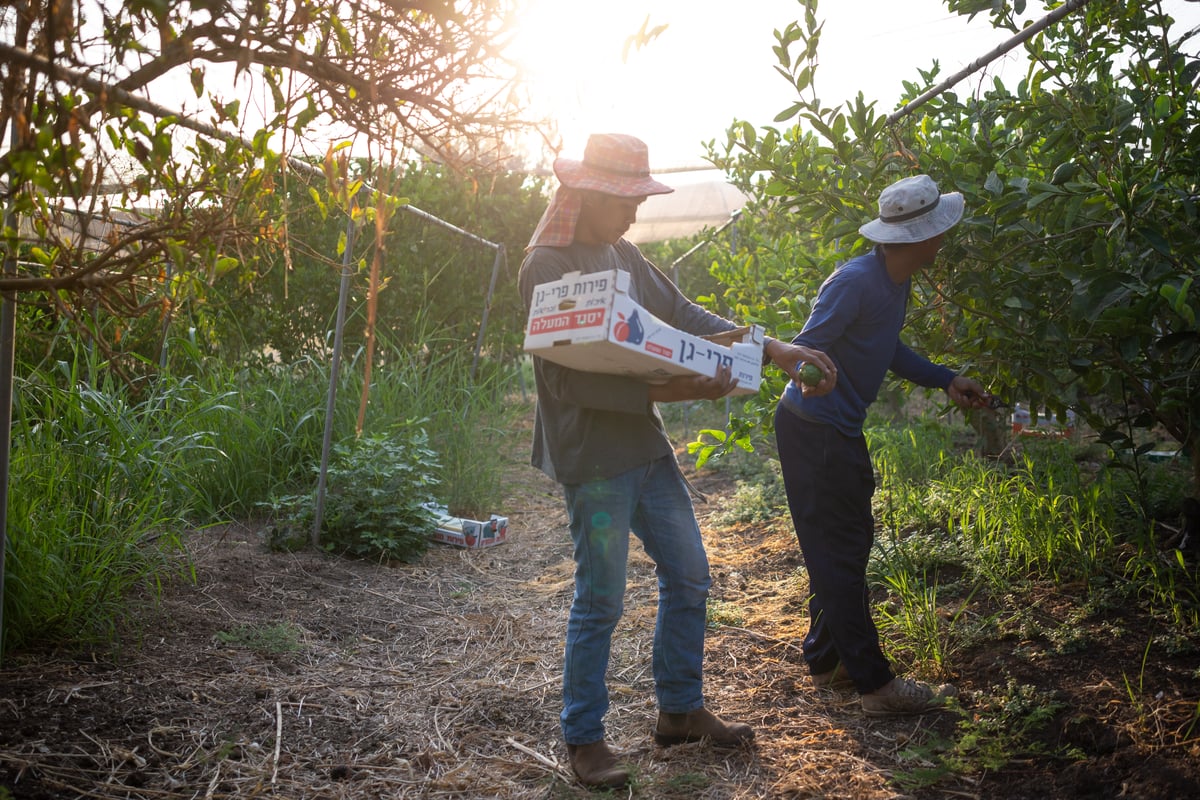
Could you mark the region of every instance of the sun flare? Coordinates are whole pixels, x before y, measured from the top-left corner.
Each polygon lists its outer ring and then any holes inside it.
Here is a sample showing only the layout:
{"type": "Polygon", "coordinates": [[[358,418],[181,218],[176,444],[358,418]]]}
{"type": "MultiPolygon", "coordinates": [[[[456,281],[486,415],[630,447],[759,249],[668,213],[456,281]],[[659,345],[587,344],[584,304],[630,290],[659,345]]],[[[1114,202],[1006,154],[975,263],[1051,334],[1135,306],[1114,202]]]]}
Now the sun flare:
{"type": "Polygon", "coordinates": [[[647,122],[655,117],[643,111],[665,89],[659,77],[662,73],[653,42],[642,48],[632,45],[640,31],[647,32],[665,24],[664,36],[669,33],[669,20],[646,12],[646,5],[619,1],[598,9],[555,0],[527,0],[508,55],[518,64],[536,114],[549,118],[557,127],[565,153],[578,154],[589,133],[601,131],[624,131],[650,139],[657,132],[647,129],[647,122]]]}

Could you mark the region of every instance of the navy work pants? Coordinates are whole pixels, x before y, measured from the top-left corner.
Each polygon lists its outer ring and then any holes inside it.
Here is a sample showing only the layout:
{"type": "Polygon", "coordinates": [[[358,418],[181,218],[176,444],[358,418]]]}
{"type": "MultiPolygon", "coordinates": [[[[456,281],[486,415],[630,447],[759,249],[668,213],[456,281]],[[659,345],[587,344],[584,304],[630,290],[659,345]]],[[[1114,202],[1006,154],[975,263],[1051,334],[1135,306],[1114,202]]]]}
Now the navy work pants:
{"type": "Polygon", "coordinates": [[[813,674],[832,671],[840,661],[861,693],[876,691],[895,677],[881,649],[877,630],[872,620],[866,581],[867,564],[875,536],[871,500],[875,488],[874,475],[864,437],[848,437],[832,426],[809,421],[780,404],[775,413],[775,433],[789,507],[810,582],[810,629],[803,643],[803,654],[813,674]]]}

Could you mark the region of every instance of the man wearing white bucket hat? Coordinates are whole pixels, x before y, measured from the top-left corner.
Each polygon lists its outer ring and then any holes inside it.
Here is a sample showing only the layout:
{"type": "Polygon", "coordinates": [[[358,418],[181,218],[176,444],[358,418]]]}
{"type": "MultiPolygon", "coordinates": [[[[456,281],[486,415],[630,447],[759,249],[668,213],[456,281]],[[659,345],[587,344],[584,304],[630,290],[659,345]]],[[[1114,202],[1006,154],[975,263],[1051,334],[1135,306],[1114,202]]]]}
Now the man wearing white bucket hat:
{"type": "MultiPolygon", "coordinates": [[[[754,738],[749,725],[724,721],[705,708],[702,681],[706,602],[710,585],[709,566],[689,493],[655,402],[721,398],[735,386],[727,368],[715,377],[676,377],[656,386],[628,377],[577,371],[534,357],[537,396],[532,463],[563,486],[574,550],[575,580],[565,648],[560,723],[573,771],[585,785],[616,788],[627,785],[629,774],[606,743],[603,720],[609,704],[606,677],[612,633],[623,612],[630,532],[638,536],[656,565],[659,599],[652,653],[652,669],[659,712],[653,738],[663,746],[706,739],[715,746],[738,746],[754,738]]],[[[641,140],[617,133],[590,136],[582,161],[560,158],[553,165],[561,184],[532,236],[518,279],[527,308],[536,286],[575,271],[587,273],[619,269],[630,272],[632,299],[667,324],[698,336],[725,331],[737,326],[689,301],[624,235],[646,196],[673,191],[650,177],[647,148],[641,140]]],[[[835,366],[824,354],[806,347],[768,339],[766,353],[790,375],[801,361],[814,361],[827,370],[827,379],[805,392],[814,395],[830,390],[836,379],[835,366]]]]}
{"type": "Polygon", "coordinates": [[[921,713],[939,708],[958,692],[952,685],[935,686],[896,676],[883,653],[870,611],[865,571],[875,534],[870,501],[875,489],[873,468],[862,431],[867,412],[889,371],[922,387],[943,389],[961,407],[984,407],[986,395],[980,383],[933,363],[906,346],[900,338],[914,274],[933,263],[945,235],[962,217],[965,202],[959,192],[941,193],[932,178],[922,174],[897,181],[880,193],[877,218],[861,226],[859,232],[877,246],[842,265],[824,281],[803,331],[792,341],[826,352],[836,363],[840,374],[832,392],[819,396],[799,393],[792,384],[783,393],[775,414],[776,441],[790,510],[810,581],[810,626],[802,647],[815,687],[859,691],[864,712],[872,716],[921,713]]]}

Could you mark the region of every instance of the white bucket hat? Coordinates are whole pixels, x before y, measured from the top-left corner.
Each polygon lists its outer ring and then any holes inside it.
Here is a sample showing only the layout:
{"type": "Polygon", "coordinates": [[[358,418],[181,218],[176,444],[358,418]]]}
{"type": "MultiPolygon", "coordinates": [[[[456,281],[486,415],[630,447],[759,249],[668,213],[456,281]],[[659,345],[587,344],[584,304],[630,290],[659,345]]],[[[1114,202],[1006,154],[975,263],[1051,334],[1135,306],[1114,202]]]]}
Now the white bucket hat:
{"type": "Polygon", "coordinates": [[[912,243],[925,241],[945,232],[954,226],[962,217],[965,205],[963,195],[958,192],[941,194],[934,180],[926,175],[918,175],[899,180],[882,191],[878,201],[879,217],[861,226],[858,231],[866,238],[878,243],[912,243]]]}

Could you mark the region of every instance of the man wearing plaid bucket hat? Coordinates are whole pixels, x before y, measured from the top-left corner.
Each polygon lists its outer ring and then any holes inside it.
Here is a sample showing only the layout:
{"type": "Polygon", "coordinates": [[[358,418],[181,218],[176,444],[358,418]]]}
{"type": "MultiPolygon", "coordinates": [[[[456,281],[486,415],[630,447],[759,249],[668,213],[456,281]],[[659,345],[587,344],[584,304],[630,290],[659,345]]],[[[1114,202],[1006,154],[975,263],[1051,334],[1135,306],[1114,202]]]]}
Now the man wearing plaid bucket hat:
{"type": "MultiPolygon", "coordinates": [[[[688,489],[654,403],[724,397],[735,385],[727,367],[714,377],[678,376],[654,385],[629,377],[577,371],[534,357],[537,394],[532,463],[563,486],[576,565],[574,597],[569,614],[564,660],[561,726],[573,771],[589,786],[622,787],[630,776],[605,741],[604,717],[610,702],[605,679],[613,630],[622,615],[630,532],[639,537],[655,565],[660,598],[652,651],[652,669],[659,712],[653,736],[663,746],[706,739],[714,746],[732,747],[751,741],[754,733],[748,725],[724,721],[706,708],[701,683],[709,567],[688,489]]],[[[620,134],[591,135],[582,160],[558,158],[553,165],[560,185],[531,238],[518,279],[527,309],[536,286],[575,271],[586,273],[620,269],[630,273],[632,299],[666,324],[698,336],[725,331],[737,326],[693,303],[624,236],[646,197],[673,191],[650,176],[647,148],[639,138],[620,134]]],[[[806,347],[768,339],[766,354],[790,375],[801,361],[815,361],[827,371],[827,379],[804,392],[814,395],[829,391],[837,380],[834,364],[822,353],[806,347]]]]}
{"type": "Polygon", "coordinates": [[[802,648],[814,684],[818,689],[858,690],[864,714],[875,716],[921,713],[942,707],[957,693],[952,685],[935,686],[896,676],[882,651],[870,611],[865,571],[874,539],[871,499],[875,488],[873,468],[862,431],[866,415],[888,372],[927,388],[941,388],[960,407],[985,407],[987,394],[978,382],[933,363],[906,346],[900,339],[914,274],[933,263],[947,231],[959,222],[965,208],[961,193],[941,193],[931,177],[920,175],[902,179],[883,190],[878,200],[879,216],[858,229],[876,247],[838,267],[823,283],[804,328],[793,342],[828,352],[840,370],[836,387],[824,396],[804,395],[788,385],[775,413],[776,439],[789,507],[809,578],[809,629],[802,648]]]}

